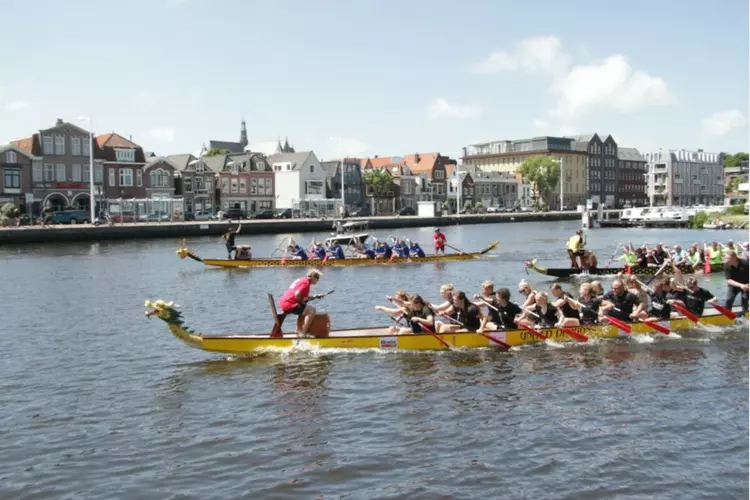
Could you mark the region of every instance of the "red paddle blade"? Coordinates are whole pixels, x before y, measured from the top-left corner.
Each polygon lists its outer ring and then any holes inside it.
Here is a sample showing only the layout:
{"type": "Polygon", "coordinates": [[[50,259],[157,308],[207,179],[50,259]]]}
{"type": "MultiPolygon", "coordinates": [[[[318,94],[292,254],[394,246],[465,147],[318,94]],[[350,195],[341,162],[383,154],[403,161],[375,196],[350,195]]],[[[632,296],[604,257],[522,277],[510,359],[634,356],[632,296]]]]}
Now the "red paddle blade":
{"type": "Polygon", "coordinates": [[[674,307],[687,318],[696,323],[699,321],[699,317],[693,313],[686,309],[686,308],[679,304],[673,304],[673,308],[674,307]]]}
{"type": "Polygon", "coordinates": [[[561,330],[574,339],[581,342],[586,342],[589,340],[588,337],[575,331],[568,327],[557,327],[561,330]]]}
{"type": "Polygon", "coordinates": [[[713,304],[713,307],[722,314],[728,318],[734,321],[737,317],[735,313],[734,313],[729,309],[725,307],[718,304],[713,304]]]}
{"type": "Polygon", "coordinates": [[[608,321],[619,329],[624,331],[629,334],[633,331],[631,325],[618,319],[611,316],[605,316],[608,321]]]}
{"type": "Polygon", "coordinates": [[[540,332],[522,323],[521,326],[528,331],[543,340],[544,340],[548,338],[540,332]]]}
{"type": "Polygon", "coordinates": [[[642,322],[651,328],[662,333],[666,335],[668,335],[671,333],[669,329],[657,323],[650,321],[645,320],[642,322]]]}
{"type": "Polygon", "coordinates": [[[491,341],[492,342],[506,349],[507,350],[508,350],[512,347],[510,345],[500,340],[495,338],[488,334],[482,333],[481,335],[485,337],[491,341]]]}
{"type": "Polygon", "coordinates": [[[710,274],[712,269],[711,270],[711,266],[709,258],[709,254],[706,252],[704,255],[704,274],[710,274]]]}

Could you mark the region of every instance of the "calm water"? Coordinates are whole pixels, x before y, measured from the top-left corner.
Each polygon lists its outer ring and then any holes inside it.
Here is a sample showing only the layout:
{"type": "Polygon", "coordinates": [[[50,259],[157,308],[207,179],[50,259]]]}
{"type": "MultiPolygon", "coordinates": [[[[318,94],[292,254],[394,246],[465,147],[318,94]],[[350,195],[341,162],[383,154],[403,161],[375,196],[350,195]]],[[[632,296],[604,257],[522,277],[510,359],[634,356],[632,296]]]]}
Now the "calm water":
{"type": "MultiPolygon", "coordinates": [[[[677,340],[662,337],[600,342],[585,346],[535,346],[508,353],[489,351],[438,353],[330,352],[290,352],[237,361],[191,349],[174,339],[160,320],[143,318],[143,300],[160,298],[181,303],[188,325],[204,332],[267,331],[271,323],[264,291],[279,295],[304,269],[212,270],[176,256],[177,241],[0,247],[0,292],[4,298],[0,381],[0,499],[15,498],[204,498],[571,498],[748,498],[748,327],[692,331],[677,340]]],[[[514,292],[521,277],[546,289],[552,282],[538,274],[526,275],[522,262],[535,256],[546,265],[566,265],[565,242],[577,226],[576,222],[449,227],[446,231],[450,243],[469,251],[501,239],[501,247],[482,261],[380,268],[325,269],[318,291],[337,290],[318,305],[330,313],[334,327],[387,324],[373,306],[401,287],[437,301],[439,284],[450,282],[472,294],[487,277],[514,292]]],[[[747,239],[747,233],[601,229],[588,232],[588,244],[605,264],[618,242],[691,242],[713,237],[747,239]]],[[[203,257],[224,257],[223,243],[215,237],[187,241],[203,257]]],[[[268,255],[283,238],[242,235],[237,242],[251,242],[256,255],[268,255]]],[[[429,244],[431,231],[427,228],[404,233],[429,244]]],[[[724,297],[721,276],[701,281],[724,297]]],[[[311,235],[299,235],[298,241],[309,243],[311,235]]]]}

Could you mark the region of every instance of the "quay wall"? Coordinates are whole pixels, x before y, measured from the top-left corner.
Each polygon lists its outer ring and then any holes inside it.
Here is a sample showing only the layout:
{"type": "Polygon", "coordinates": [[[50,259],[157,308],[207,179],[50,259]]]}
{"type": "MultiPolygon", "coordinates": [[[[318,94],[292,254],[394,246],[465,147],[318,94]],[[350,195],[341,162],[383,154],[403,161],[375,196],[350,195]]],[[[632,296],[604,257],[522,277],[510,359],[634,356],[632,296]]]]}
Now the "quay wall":
{"type": "MultiPolygon", "coordinates": [[[[59,225],[43,228],[39,226],[27,226],[19,228],[0,228],[0,245],[34,243],[169,238],[193,237],[219,235],[241,222],[243,235],[262,234],[277,234],[315,232],[331,232],[333,219],[273,219],[271,220],[257,220],[209,222],[176,222],[117,224],[113,226],[73,225],[59,225]]],[[[363,220],[368,221],[370,230],[375,230],[433,226],[440,227],[463,224],[516,223],[528,222],[580,220],[581,214],[574,212],[534,212],[528,213],[515,213],[455,215],[434,217],[402,216],[351,218],[344,222],[363,220]]]]}

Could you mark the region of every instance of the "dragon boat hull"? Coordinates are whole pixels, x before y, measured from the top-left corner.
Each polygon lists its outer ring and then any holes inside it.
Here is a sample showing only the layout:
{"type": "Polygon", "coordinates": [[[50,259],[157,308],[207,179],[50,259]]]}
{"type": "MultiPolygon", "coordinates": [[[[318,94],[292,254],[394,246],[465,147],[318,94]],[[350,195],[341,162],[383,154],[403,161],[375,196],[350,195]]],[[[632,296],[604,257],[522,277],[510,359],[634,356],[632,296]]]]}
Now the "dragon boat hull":
{"type": "MultiPolygon", "coordinates": [[[[590,270],[586,270],[570,268],[546,268],[536,264],[536,259],[525,263],[526,268],[548,276],[563,279],[570,278],[576,276],[615,276],[621,273],[642,276],[653,276],[658,272],[661,266],[655,267],[631,267],[630,272],[625,268],[621,267],[617,268],[598,268],[590,270]]],[[[683,274],[694,274],[696,269],[692,266],[686,265],[679,265],[678,268],[683,274]]],[[[723,272],[723,264],[715,264],[711,266],[711,273],[723,272]]],[[[670,275],[674,273],[671,266],[667,266],[660,274],[670,275]]],[[[699,271],[704,272],[702,263],[699,267],[699,271]]]]}
{"type": "Polygon", "coordinates": [[[390,265],[472,260],[478,258],[494,249],[500,244],[497,240],[481,251],[477,252],[439,254],[422,257],[383,259],[354,258],[338,259],[329,258],[325,260],[319,259],[302,260],[274,258],[258,258],[249,260],[221,259],[203,259],[184,247],[177,250],[177,254],[181,259],[190,258],[209,266],[227,268],[250,268],[273,267],[295,267],[312,266],[319,267],[342,266],[390,265]]]}
{"type": "MultiPolygon", "coordinates": [[[[274,338],[267,334],[208,335],[196,333],[184,326],[181,314],[171,305],[159,301],[146,304],[152,310],[147,312],[147,316],[156,316],[165,321],[173,334],[188,345],[206,351],[234,355],[242,355],[298,347],[347,349],[419,350],[444,350],[448,348],[434,336],[429,334],[391,335],[386,327],[334,330],[325,337],[299,339],[293,333],[274,338]]],[[[459,332],[437,335],[450,346],[458,348],[487,348],[535,344],[543,342],[533,334],[523,330],[490,331],[484,335],[472,332],[459,332]]],[[[613,325],[592,325],[571,328],[572,330],[592,338],[614,338],[628,336],[613,325]]],[[[720,314],[710,314],[701,317],[701,322],[710,325],[727,326],[736,324],[739,320],[733,321],[720,314]]],[[[674,331],[691,329],[696,327],[688,318],[677,318],[660,323],[674,331]]],[[[558,342],[574,342],[568,334],[555,328],[548,328],[538,330],[551,340],[558,342]]],[[[647,325],[639,322],[632,324],[632,335],[658,333],[647,325]]]]}

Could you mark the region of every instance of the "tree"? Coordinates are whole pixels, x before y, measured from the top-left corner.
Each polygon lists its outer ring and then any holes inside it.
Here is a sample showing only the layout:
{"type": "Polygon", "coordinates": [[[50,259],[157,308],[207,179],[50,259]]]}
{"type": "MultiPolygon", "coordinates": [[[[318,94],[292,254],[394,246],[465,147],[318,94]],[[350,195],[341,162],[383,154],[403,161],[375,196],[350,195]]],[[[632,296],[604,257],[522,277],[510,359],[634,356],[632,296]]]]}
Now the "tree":
{"type": "Polygon", "coordinates": [[[370,169],[364,172],[364,181],[373,197],[388,197],[392,196],[393,190],[393,181],[391,176],[387,171],[370,169]]]}
{"type": "Polygon", "coordinates": [[[740,152],[733,155],[726,155],[724,158],[724,168],[735,167],[740,167],[741,163],[750,159],[750,155],[744,152],[740,152]]]}
{"type": "Polygon", "coordinates": [[[556,187],[560,179],[560,167],[557,160],[548,156],[536,155],[525,160],[518,170],[526,180],[530,182],[532,186],[532,198],[537,201],[540,197],[544,200],[556,187]]]}
{"type": "Polygon", "coordinates": [[[210,150],[206,152],[203,156],[208,157],[231,153],[228,149],[220,148],[211,148],[210,150]]]}
{"type": "Polygon", "coordinates": [[[739,185],[742,181],[742,179],[740,176],[736,176],[731,178],[726,188],[726,193],[729,194],[734,193],[738,191],[739,185]]]}

